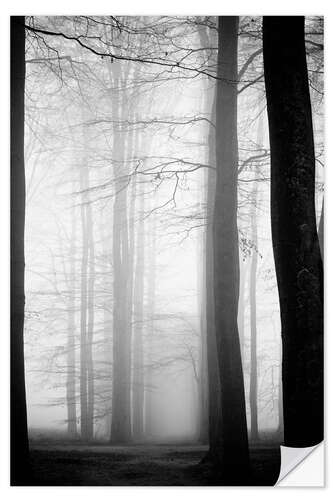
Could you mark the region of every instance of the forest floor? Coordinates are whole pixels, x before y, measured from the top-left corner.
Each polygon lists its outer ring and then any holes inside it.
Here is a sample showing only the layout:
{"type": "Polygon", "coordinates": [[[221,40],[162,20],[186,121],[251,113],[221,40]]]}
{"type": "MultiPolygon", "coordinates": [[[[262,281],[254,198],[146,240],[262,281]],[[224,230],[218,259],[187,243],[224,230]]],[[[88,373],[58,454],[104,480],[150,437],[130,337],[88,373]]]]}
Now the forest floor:
{"type": "MultiPolygon", "coordinates": [[[[198,445],[179,445],[161,444],[122,446],[42,443],[35,444],[31,443],[31,459],[34,479],[32,484],[44,486],[199,486],[224,484],[214,479],[207,465],[198,465],[207,452],[207,447],[198,445]]],[[[278,477],[280,468],[280,455],[279,446],[265,443],[251,448],[251,466],[252,474],[251,485],[271,485],[275,483],[278,477]]]]}

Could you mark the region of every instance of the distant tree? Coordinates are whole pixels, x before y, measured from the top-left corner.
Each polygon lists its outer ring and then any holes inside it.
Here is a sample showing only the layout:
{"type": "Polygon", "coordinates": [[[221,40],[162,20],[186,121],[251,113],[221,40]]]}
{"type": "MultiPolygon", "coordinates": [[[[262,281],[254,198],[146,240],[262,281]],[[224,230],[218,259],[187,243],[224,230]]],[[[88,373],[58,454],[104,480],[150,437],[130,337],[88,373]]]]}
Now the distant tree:
{"type": "MultiPolygon", "coordinates": [[[[258,427],[258,405],[257,401],[258,395],[258,371],[257,348],[257,300],[256,296],[257,290],[258,247],[258,220],[257,215],[258,193],[258,188],[259,168],[258,163],[255,163],[254,174],[254,179],[252,193],[251,226],[251,236],[253,248],[250,269],[249,297],[250,301],[250,324],[251,334],[250,357],[251,361],[250,370],[250,395],[251,427],[251,439],[255,441],[259,438],[258,427]]],[[[263,124],[263,117],[261,112],[258,123],[258,133],[257,142],[259,147],[262,147],[263,124]]]]}
{"type": "Polygon", "coordinates": [[[11,200],[11,218],[10,239],[11,243],[10,258],[11,293],[10,303],[11,313],[11,336],[10,369],[11,378],[10,393],[10,419],[11,427],[10,431],[11,449],[11,485],[29,485],[30,479],[26,400],[24,358],[24,322],[25,300],[24,280],[25,266],[24,243],[25,213],[25,178],[24,155],[24,121],[25,101],[24,97],[25,87],[25,30],[24,26],[25,18],[21,16],[12,16],[10,21],[11,35],[11,108],[11,171],[10,178],[11,200]]]}
{"type": "Polygon", "coordinates": [[[316,226],[315,199],[315,160],[312,119],[304,36],[304,18],[300,16],[265,16],[263,22],[263,37],[264,65],[271,152],[271,217],[273,246],[280,302],[283,354],[282,366],[284,421],[284,441],[286,446],[302,447],[315,445],[323,439],[323,269],[316,226]]]}
{"type": "MultiPolygon", "coordinates": [[[[149,319],[147,326],[146,341],[146,365],[145,370],[144,415],[144,433],[146,438],[152,436],[153,426],[153,397],[152,393],[153,387],[153,355],[154,353],[153,344],[155,328],[155,323],[154,318],[156,306],[156,250],[157,246],[156,215],[153,211],[148,219],[149,227],[146,239],[147,241],[147,261],[149,264],[147,271],[147,281],[146,285],[147,289],[147,294],[146,315],[149,319]]],[[[153,197],[150,203],[152,206],[153,197]]]]}
{"type": "Polygon", "coordinates": [[[132,396],[133,428],[133,435],[134,439],[142,439],[144,431],[144,364],[143,339],[144,285],[144,266],[145,262],[144,249],[145,240],[144,209],[144,198],[143,183],[141,182],[139,186],[138,195],[140,197],[139,210],[139,221],[137,225],[136,248],[136,255],[133,296],[133,318],[134,322],[133,329],[133,379],[132,396]]]}
{"type": "MultiPolygon", "coordinates": [[[[131,262],[131,257],[129,249],[128,210],[127,202],[128,182],[125,159],[125,153],[126,147],[125,134],[119,131],[117,124],[126,112],[126,93],[118,94],[111,97],[112,110],[114,122],[113,131],[113,171],[115,180],[114,185],[113,226],[113,245],[112,249],[113,267],[113,366],[112,389],[112,416],[110,441],[114,444],[129,442],[131,438],[131,400],[130,396],[131,384],[131,318],[132,308],[128,306],[131,289],[129,279],[129,266],[131,262]],[[119,165],[123,165],[124,171],[122,176],[119,175],[119,165]]],[[[109,74],[113,87],[118,90],[126,79],[126,71],[120,67],[120,62],[112,63],[112,69],[109,74]]]]}
{"type": "MultiPolygon", "coordinates": [[[[68,315],[67,354],[67,366],[66,389],[67,415],[67,424],[68,434],[70,438],[77,437],[77,419],[76,396],[76,365],[75,342],[75,292],[76,270],[75,262],[77,250],[76,245],[77,225],[75,208],[74,205],[71,209],[70,249],[70,274],[69,278],[70,288],[69,292],[68,315]]],[[[75,185],[73,181],[73,187],[75,185]]]]}
{"type": "Polygon", "coordinates": [[[87,369],[88,359],[88,350],[89,352],[87,333],[87,289],[88,267],[89,250],[88,243],[87,211],[86,200],[86,192],[88,185],[88,177],[87,166],[84,161],[80,169],[80,189],[82,193],[80,206],[81,228],[82,241],[81,264],[80,275],[81,279],[80,302],[80,423],[81,439],[85,441],[89,440],[88,405],[87,369]]]}

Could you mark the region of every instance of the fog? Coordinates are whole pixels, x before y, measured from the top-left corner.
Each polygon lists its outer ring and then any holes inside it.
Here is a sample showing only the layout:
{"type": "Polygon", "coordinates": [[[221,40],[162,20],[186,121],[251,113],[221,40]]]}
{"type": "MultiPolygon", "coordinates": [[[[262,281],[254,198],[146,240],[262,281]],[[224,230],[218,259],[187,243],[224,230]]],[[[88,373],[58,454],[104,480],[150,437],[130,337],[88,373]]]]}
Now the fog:
{"type": "MultiPolygon", "coordinates": [[[[215,83],[206,73],[215,71],[216,57],[214,50],[201,50],[200,27],[179,18],[165,19],[172,27],[172,41],[163,33],[161,21],[150,18],[127,18],[123,23],[143,28],[133,47],[133,37],[112,27],[111,46],[104,46],[110,27],[92,23],[90,27],[102,39],[91,42],[94,47],[150,57],[157,49],[157,34],[162,32],[159,50],[171,58],[183,55],[187,67],[200,69],[202,73],[98,56],[65,38],[31,36],[26,46],[26,70],[25,151],[27,195],[25,242],[26,259],[25,364],[29,431],[31,437],[80,438],[82,397],[88,397],[93,424],[92,440],[108,442],[112,437],[115,328],[126,329],[130,344],[129,372],[121,387],[128,386],[132,440],[142,442],[198,442],[202,422],[201,394],[203,379],[203,299],[204,240],[208,217],[205,193],[209,160],[209,144],[215,83]],[[143,429],[136,435],[134,410],[136,404],[143,419],[143,429]],[[87,389],[82,389],[82,363],[86,364],[87,389]],[[116,252],[122,255],[121,271],[117,270],[116,252]],[[120,310],[126,315],[116,324],[114,319],[120,310]],[[122,283],[126,283],[127,295],[121,293],[122,283]],[[82,346],[82,331],[87,344],[82,346]],[[75,425],[70,425],[74,410],[75,425]]],[[[270,218],[269,145],[262,53],[247,67],[239,85],[238,114],[239,176],[238,181],[238,224],[240,251],[240,291],[238,320],[245,388],[247,425],[251,430],[250,391],[251,361],[251,314],[250,299],[251,263],[256,255],[257,400],[259,434],[263,438],[283,431],[282,413],[280,310],[272,247],[270,218]]],[[[314,82],[311,90],[317,160],[317,212],[320,217],[322,198],[322,100],[314,82]]],[[[45,29],[79,32],[85,22],[82,18],[35,18],[35,24],[45,29]]],[[[239,36],[239,72],[251,53],[259,48],[259,38],[239,36]]],[[[318,67],[316,56],[309,56],[308,65],[318,67]]],[[[217,36],[212,30],[210,45],[216,48],[217,36]]],[[[242,26],[259,21],[243,17],[242,26]]]]}

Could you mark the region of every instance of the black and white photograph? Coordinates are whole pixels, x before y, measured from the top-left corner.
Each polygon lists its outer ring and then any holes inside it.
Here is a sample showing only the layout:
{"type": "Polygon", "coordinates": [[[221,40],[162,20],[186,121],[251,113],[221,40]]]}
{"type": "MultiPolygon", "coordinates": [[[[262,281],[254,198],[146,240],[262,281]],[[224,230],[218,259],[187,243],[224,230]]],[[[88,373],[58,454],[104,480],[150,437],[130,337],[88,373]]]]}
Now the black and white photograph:
{"type": "Polygon", "coordinates": [[[223,15],[223,4],[211,15],[119,15],[8,15],[10,44],[10,275],[10,486],[274,486],[282,471],[282,447],[301,449],[317,447],[324,439],[324,274],[324,52],[324,15],[223,15]]]}

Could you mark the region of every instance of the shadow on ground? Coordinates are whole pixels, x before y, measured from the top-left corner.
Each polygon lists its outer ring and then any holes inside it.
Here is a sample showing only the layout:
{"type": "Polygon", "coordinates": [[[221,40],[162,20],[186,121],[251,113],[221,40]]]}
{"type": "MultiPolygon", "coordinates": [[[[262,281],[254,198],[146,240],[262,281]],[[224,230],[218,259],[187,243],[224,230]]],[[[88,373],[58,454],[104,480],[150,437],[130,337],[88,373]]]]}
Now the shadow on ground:
{"type": "MultiPolygon", "coordinates": [[[[198,445],[142,445],[122,446],[88,445],[73,444],[63,445],[38,444],[31,446],[31,458],[33,473],[33,484],[44,486],[183,486],[228,485],[227,477],[223,481],[215,477],[207,465],[198,465],[207,452],[207,447],[198,445]]],[[[264,444],[251,449],[251,466],[252,472],[251,485],[273,485],[278,478],[280,467],[280,451],[278,445],[270,445],[264,444]]]]}

